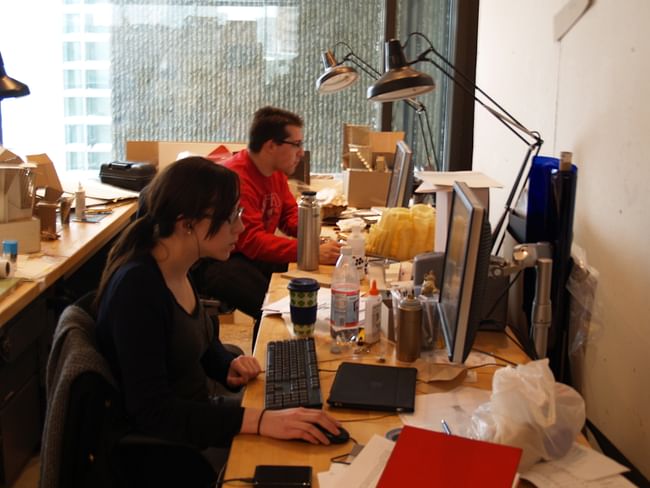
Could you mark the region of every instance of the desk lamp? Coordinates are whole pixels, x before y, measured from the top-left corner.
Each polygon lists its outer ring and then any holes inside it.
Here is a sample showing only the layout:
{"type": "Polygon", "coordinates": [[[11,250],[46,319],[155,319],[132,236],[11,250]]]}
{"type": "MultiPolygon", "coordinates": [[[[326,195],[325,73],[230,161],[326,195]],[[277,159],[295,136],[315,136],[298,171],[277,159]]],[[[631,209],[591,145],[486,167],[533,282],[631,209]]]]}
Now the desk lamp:
{"type": "MultiPolygon", "coordinates": [[[[355,68],[344,63],[349,61],[373,79],[378,81],[382,74],[353,52],[350,46],[344,42],[337,42],[334,47],[343,46],[349,51],[339,63],[333,51],[329,49],[322,54],[322,61],[325,69],[316,82],[317,91],[322,94],[333,93],[343,90],[356,82],[359,76],[355,68]]],[[[403,70],[404,74],[412,79],[412,83],[419,84],[420,91],[412,89],[400,99],[407,105],[414,110],[417,115],[422,134],[426,156],[426,165],[427,169],[435,171],[440,167],[437,160],[431,127],[426,114],[426,107],[420,102],[411,97],[433,90],[434,86],[433,80],[430,76],[405,66],[403,70]]]]}
{"type": "MultiPolygon", "coordinates": [[[[4,67],[4,63],[0,52],[0,102],[6,98],[15,98],[25,96],[30,94],[28,86],[23,83],[12,78],[7,75],[4,67]]],[[[2,123],[1,108],[0,110],[0,145],[3,145],[2,128],[2,123]]]]}
{"type": "Polygon", "coordinates": [[[538,155],[543,142],[538,132],[529,130],[524,126],[506,110],[465,75],[461,72],[435,48],[429,39],[423,33],[415,32],[408,35],[406,42],[403,47],[398,40],[392,39],[386,42],[385,47],[386,71],[367,91],[367,96],[369,100],[384,102],[396,101],[430,91],[433,87],[433,82],[428,86],[423,79],[413,75],[410,66],[419,62],[426,61],[432,64],[470,96],[519,138],[528,147],[525,156],[505,205],[505,209],[498,222],[493,233],[492,246],[493,254],[498,254],[503,239],[501,235],[505,221],[512,210],[512,205],[522,183],[522,179],[532,155],[538,155]],[[429,46],[426,50],[419,54],[415,60],[407,61],[404,54],[404,49],[413,35],[424,39],[429,46]],[[434,54],[435,59],[428,56],[434,54]]]}

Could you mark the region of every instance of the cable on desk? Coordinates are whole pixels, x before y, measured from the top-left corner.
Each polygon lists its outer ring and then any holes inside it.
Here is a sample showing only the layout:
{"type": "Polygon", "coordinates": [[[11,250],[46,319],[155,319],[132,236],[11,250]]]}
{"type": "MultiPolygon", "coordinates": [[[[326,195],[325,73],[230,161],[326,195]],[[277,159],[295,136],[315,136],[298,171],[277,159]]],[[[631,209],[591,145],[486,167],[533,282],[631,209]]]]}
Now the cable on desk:
{"type": "Polygon", "coordinates": [[[337,419],[339,422],[344,423],[358,422],[369,421],[379,420],[393,416],[397,416],[399,414],[397,413],[391,413],[383,415],[374,417],[357,418],[353,419],[340,420],[342,419],[337,419]]]}
{"type": "Polygon", "coordinates": [[[491,363],[486,363],[488,364],[484,364],[468,367],[465,368],[468,370],[479,369],[479,368],[491,366],[501,367],[505,367],[509,366],[507,364],[491,363]]]}
{"type": "Polygon", "coordinates": [[[486,351],[473,347],[472,350],[480,353],[485,354],[494,358],[502,361],[508,364],[513,366],[517,366],[518,364],[514,362],[496,354],[486,351]]]}
{"type": "Polygon", "coordinates": [[[249,485],[255,485],[256,483],[255,479],[250,477],[248,478],[237,478],[227,479],[220,482],[219,487],[227,483],[239,483],[249,485]]]}

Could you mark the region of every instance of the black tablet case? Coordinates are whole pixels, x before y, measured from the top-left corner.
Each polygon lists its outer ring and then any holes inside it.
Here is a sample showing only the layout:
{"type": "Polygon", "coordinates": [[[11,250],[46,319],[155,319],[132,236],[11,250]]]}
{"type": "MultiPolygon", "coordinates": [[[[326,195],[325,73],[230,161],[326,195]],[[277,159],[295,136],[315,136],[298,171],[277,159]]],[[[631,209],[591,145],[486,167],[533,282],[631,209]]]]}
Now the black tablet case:
{"type": "Polygon", "coordinates": [[[414,412],[414,407],[417,370],[413,368],[408,368],[351,363],[342,363],[338,369],[327,401],[332,407],[399,412],[414,412]]]}

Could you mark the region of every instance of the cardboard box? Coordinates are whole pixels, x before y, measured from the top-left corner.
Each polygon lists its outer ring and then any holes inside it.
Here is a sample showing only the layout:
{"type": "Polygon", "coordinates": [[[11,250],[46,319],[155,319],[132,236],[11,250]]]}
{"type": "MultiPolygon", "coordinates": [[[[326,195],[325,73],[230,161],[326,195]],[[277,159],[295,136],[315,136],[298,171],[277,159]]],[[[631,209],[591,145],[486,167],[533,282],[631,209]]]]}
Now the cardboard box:
{"type": "Polygon", "coordinates": [[[0,241],[5,240],[18,240],[18,252],[21,254],[31,253],[40,251],[40,230],[41,224],[38,218],[33,217],[26,219],[4,223],[0,223],[0,241]]]}
{"type": "Polygon", "coordinates": [[[343,191],[349,206],[358,208],[385,207],[387,196],[391,176],[391,172],[385,171],[371,171],[356,169],[348,169],[344,171],[343,187],[343,191]]]}
{"type": "Polygon", "coordinates": [[[436,223],[434,252],[445,252],[449,220],[451,209],[453,183],[458,180],[466,183],[489,212],[489,188],[503,188],[501,183],[477,171],[434,172],[428,171],[421,171],[415,175],[424,182],[416,189],[416,193],[436,193],[436,223]]]}
{"type": "Polygon", "coordinates": [[[127,141],[126,146],[126,158],[128,161],[147,162],[154,164],[159,170],[170,164],[178,159],[179,154],[186,152],[202,156],[207,156],[221,146],[225,146],[232,154],[246,148],[246,143],[224,142],[193,142],[171,141],[127,141]]]}

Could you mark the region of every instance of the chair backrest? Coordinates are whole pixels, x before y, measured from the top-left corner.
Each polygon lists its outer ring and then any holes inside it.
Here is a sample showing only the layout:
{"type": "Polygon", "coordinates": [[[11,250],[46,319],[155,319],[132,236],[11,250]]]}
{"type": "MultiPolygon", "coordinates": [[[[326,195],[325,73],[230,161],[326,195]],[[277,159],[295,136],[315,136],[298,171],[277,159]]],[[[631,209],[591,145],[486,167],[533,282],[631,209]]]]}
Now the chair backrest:
{"type": "Polygon", "coordinates": [[[71,305],[64,310],[56,329],[47,368],[46,386],[47,394],[47,410],[41,450],[41,488],[130,487],[194,486],[204,488],[214,484],[216,476],[210,464],[195,447],[131,434],[121,395],[106,361],[97,348],[95,339],[94,320],[86,311],[76,305],[71,305]]]}

